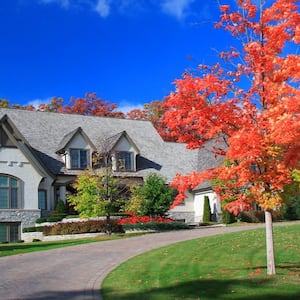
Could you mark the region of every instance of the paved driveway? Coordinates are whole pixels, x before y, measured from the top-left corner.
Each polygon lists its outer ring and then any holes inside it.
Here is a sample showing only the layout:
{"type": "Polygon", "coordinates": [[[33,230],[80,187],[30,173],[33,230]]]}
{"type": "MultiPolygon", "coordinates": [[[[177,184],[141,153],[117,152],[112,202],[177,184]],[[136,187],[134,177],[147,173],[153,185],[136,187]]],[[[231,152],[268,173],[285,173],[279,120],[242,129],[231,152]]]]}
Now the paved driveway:
{"type": "Polygon", "coordinates": [[[82,300],[100,300],[99,289],[100,285],[105,276],[115,267],[129,258],[146,251],[180,241],[204,237],[214,235],[256,228],[263,226],[263,224],[240,227],[225,227],[203,228],[173,232],[151,234],[132,238],[94,243],[38,252],[0,258],[0,299],[10,300],[27,299],[59,299],[82,300]]]}

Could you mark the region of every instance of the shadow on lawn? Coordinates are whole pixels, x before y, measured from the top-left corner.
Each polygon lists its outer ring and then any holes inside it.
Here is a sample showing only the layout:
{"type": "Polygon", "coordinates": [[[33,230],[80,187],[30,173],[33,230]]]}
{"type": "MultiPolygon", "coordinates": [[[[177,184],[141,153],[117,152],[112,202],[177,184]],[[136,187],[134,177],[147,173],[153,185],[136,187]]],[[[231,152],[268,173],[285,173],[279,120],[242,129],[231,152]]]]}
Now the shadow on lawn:
{"type": "MultiPolygon", "coordinates": [[[[231,280],[204,279],[182,283],[177,283],[172,286],[164,288],[154,288],[142,291],[142,292],[134,294],[118,294],[116,291],[107,289],[101,289],[101,294],[104,300],[141,300],[139,299],[148,300],[169,300],[184,299],[188,300],[203,299],[219,300],[230,299],[249,300],[253,300],[254,295],[247,295],[241,292],[237,293],[238,289],[243,288],[243,290],[255,289],[259,286],[264,286],[267,290],[268,284],[272,282],[272,279],[254,278],[256,279],[247,279],[239,280],[235,279],[231,280]]],[[[272,292],[272,288],[270,286],[267,291],[259,293],[259,298],[254,299],[267,300],[300,300],[300,286],[298,286],[293,293],[286,295],[281,295],[275,292],[272,292]]]]}
{"type": "MultiPolygon", "coordinates": [[[[40,249],[52,247],[61,246],[64,244],[57,242],[36,242],[34,243],[30,243],[10,244],[12,245],[8,244],[0,245],[0,251],[5,251],[20,250],[25,249],[23,250],[34,248],[40,248],[40,249]]],[[[76,244],[74,243],[76,242],[72,242],[68,243],[65,243],[66,245],[71,244],[69,245],[76,244]]],[[[78,242],[76,243],[77,245],[78,243],[78,242]]]]}
{"type": "MultiPolygon", "coordinates": [[[[24,249],[25,250],[35,248],[33,249],[38,249],[42,250],[44,248],[54,248],[77,245],[104,241],[115,239],[119,239],[127,237],[125,234],[114,234],[114,236],[104,235],[97,236],[93,238],[82,238],[74,239],[69,239],[54,241],[41,241],[26,243],[11,243],[13,244],[8,243],[0,244],[0,251],[5,251],[20,250],[24,249]]],[[[134,234],[131,235],[134,236],[134,234]]]]}
{"type": "MultiPolygon", "coordinates": [[[[100,299],[98,295],[97,291],[89,290],[77,290],[73,291],[46,291],[34,293],[31,293],[27,291],[25,292],[24,296],[16,298],[19,300],[61,300],[59,299],[68,300],[80,300],[84,299],[87,300],[91,300],[100,299]]],[[[1,298],[5,295],[0,295],[0,299],[6,300],[11,299],[17,299],[15,298],[1,298]]],[[[76,287],[73,288],[76,289],[76,287]]]]}

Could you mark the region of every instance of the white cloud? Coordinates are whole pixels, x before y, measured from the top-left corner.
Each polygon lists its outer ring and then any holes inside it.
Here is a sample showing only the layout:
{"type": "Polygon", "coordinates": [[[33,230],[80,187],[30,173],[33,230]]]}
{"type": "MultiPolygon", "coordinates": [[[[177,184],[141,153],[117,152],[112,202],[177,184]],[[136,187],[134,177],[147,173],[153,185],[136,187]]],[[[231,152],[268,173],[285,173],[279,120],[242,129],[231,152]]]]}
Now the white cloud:
{"type": "Polygon", "coordinates": [[[85,8],[90,9],[97,13],[101,18],[105,18],[109,16],[113,13],[124,14],[131,16],[132,15],[148,12],[151,12],[152,9],[160,9],[166,14],[168,14],[180,20],[184,19],[188,15],[191,13],[191,4],[196,0],[35,0],[42,4],[55,4],[67,9],[85,8]]]}
{"type": "Polygon", "coordinates": [[[96,12],[102,17],[104,18],[108,16],[109,16],[111,8],[110,5],[111,0],[98,0],[98,1],[95,7],[96,12]]]}
{"type": "Polygon", "coordinates": [[[175,17],[180,20],[184,18],[188,13],[190,6],[195,0],[165,0],[161,3],[161,7],[163,11],[164,12],[175,17]]]}
{"type": "Polygon", "coordinates": [[[118,104],[118,106],[116,110],[125,113],[125,114],[134,109],[138,109],[142,110],[144,108],[143,104],[133,104],[127,101],[124,100],[122,101],[118,104]]]}
{"type": "Polygon", "coordinates": [[[49,104],[53,98],[54,97],[47,97],[49,98],[40,99],[40,98],[29,101],[26,105],[31,105],[33,106],[37,109],[38,108],[40,104],[49,104]]]}
{"type": "Polygon", "coordinates": [[[41,3],[45,4],[49,4],[53,3],[58,4],[62,7],[64,8],[68,8],[70,5],[70,1],[68,0],[40,0],[41,3]]]}

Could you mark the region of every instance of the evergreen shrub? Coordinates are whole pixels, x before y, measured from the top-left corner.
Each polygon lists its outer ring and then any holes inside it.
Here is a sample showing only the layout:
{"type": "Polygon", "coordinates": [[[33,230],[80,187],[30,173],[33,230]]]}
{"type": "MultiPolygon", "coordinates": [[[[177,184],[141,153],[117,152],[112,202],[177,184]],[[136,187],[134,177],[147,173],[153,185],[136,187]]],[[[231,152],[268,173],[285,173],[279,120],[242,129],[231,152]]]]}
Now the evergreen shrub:
{"type": "Polygon", "coordinates": [[[222,213],[222,223],[227,224],[231,224],[236,222],[236,217],[234,216],[235,215],[226,210],[223,210],[222,213]]]}
{"type": "Polygon", "coordinates": [[[47,219],[46,217],[46,222],[57,222],[61,221],[65,216],[66,218],[66,214],[64,213],[55,213],[51,214],[47,219]]]}
{"type": "Polygon", "coordinates": [[[43,226],[35,226],[31,227],[26,227],[22,229],[23,233],[34,232],[42,232],[43,230],[43,226]]]}
{"type": "Polygon", "coordinates": [[[66,205],[63,200],[59,199],[56,204],[55,209],[56,212],[60,214],[65,214],[67,213],[67,209],[66,205]]]}
{"type": "Polygon", "coordinates": [[[47,217],[40,217],[42,218],[38,218],[35,222],[36,224],[40,224],[46,222],[47,222],[47,217]]]}
{"type": "Polygon", "coordinates": [[[203,213],[203,217],[202,222],[205,223],[210,222],[211,220],[211,210],[210,205],[209,198],[208,196],[204,196],[204,202],[203,213]]]}
{"type": "MultiPolygon", "coordinates": [[[[241,211],[239,215],[240,221],[250,223],[261,223],[265,222],[265,212],[262,210],[250,210],[248,211],[241,211]]],[[[272,216],[272,218],[274,222],[283,220],[283,216],[282,211],[278,210],[271,212],[272,216]]]]}

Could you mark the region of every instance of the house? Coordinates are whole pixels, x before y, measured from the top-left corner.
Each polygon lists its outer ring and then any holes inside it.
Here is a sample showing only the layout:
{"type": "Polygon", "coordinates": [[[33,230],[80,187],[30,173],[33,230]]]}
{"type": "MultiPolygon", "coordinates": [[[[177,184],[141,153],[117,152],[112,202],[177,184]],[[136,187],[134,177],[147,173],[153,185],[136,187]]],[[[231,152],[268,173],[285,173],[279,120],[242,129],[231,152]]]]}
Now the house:
{"type": "MultiPolygon", "coordinates": [[[[21,239],[22,228],[34,225],[36,219],[54,209],[58,199],[65,201],[69,186],[82,171],[92,166],[93,156],[100,149],[108,147],[111,154],[112,168],[114,176],[125,179],[130,182],[142,182],[147,175],[154,172],[164,177],[169,183],[177,173],[184,174],[215,165],[217,162],[207,150],[187,150],[185,144],[164,142],[151,123],[152,122],[123,119],[43,112],[0,108],[0,241],[21,239]]],[[[209,195],[212,209],[219,215],[220,205],[209,184],[206,183],[193,191],[188,191],[184,203],[174,208],[170,213],[171,217],[191,222],[201,222],[204,195],[209,195]]]]}

